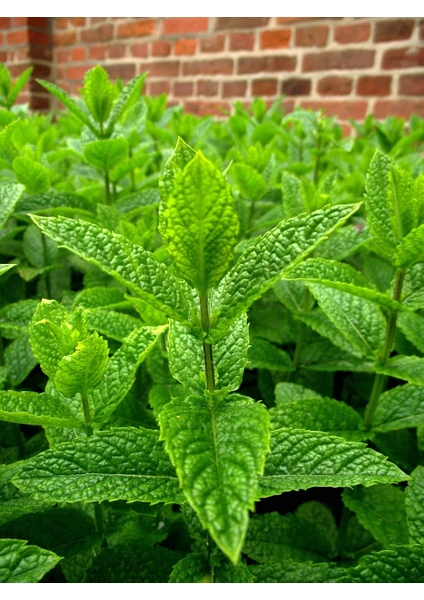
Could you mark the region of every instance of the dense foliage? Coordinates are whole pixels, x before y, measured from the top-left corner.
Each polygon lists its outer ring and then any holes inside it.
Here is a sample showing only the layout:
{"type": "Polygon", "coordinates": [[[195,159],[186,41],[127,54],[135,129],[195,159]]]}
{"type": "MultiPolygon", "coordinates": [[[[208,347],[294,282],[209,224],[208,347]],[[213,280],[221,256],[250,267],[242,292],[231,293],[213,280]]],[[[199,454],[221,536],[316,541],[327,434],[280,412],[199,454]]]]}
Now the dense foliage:
{"type": "Polygon", "coordinates": [[[142,95],[144,76],[112,85],[101,66],[88,71],[80,98],[73,100],[51,83],[41,82],[67,109],[55,115],[30,115],[24,106],[13,106],[24,81],[13,84],[6,67],[0,67],[0,251],[2,255],[0,321],[0,582],[424,582],[424,122],[415,116],[407,124],[397,118],[353,124],[357,136],[344,139],[340,128],[321,114],[300,110],[284,116],[279,100],[269,107],[259,98],[246,108],[238,104],[226,119],[199,118],[167,105],[165,96],[150,98],[142,95]]]}

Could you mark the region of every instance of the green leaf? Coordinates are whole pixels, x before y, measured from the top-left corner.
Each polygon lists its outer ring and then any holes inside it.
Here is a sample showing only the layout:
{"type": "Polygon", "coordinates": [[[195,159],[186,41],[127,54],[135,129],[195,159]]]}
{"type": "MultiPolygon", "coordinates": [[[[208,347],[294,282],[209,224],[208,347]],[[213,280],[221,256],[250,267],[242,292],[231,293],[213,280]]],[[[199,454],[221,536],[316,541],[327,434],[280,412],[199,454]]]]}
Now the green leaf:
{"type": "Polygon", "coordinates": [[[416,356],[408,356],[398,355],[389,359],[388,359],[384,365],[378,364],[375,365],[375,372],[405,380],[412,384],[424,385],[424,359],[416,356]]]}
{"type": "Polygon", "coordinates": [[[408,428],[417,427],[424,425],[424,387],[417,385],[410,385],[406,384],[394,388],[383,393],[380,397],[373,419],[373,430],[381,432],[385,432],[408,428]]]}
{"type": "Polygon", "coordinates": [[[247,369],[266,369],[279,372],[289,372],[293,370],[292,362],[290,356],[285,352],[277,348],[272,344],[264,340],[254,338],[248,352],[248,361],[247,369]]]}
{"type": "Polygon", "coordinates": [[[54,84],[43,80],[37,79],[38,83],[54,96],[79,119],[81,123],[88,127],[97,137],[100,133],[92,123],[89,117],[65,91],[54,84]]]}
{"type": "Polygon", "coordinates": [[[311,258],[288,272],[287,279],[303,281],[307,283],[314,283],[337,290],[341,292],[345,292],[375,303],[385,308],[394,309],[400,309],[400,304],[387,295],[372,289],[361,273],[349,265],[332,260],[317,259],[311,258]]]}
{"type": "Polygon", "coordinates": [[[357,566],[346,569],[346,576],[336,580],[337,583],[424,583],[424,546],[399,546],[390,550],[386,550],[372,553],[361,558],[357,566]]]}
{"type": "Polygon", "coordinates": [[[31,75],[35,67],[31,66],[22,72],[20,76],[16,79],[7,96],[7,103],[9,107],[12,107],[17,99],[21,91],[22,91],[31,75]]]}
{"type": "Polygon", "coordinates": [[[181,275],[203,295],[218,283],[227,270],[236,241],[238,230],[238,220],[229,186],[220,171],[199,152],[185,167],[183,171],[176,174],[171,194],[168,198],[166,207],[161,213],[166,224],[162,225],[161,231],[167,246],[168,251],[181,275]]]}
{"type": "Polygon", "coordinates": [[[11,75],[9,70],[4,63],[0,63],[0,93],[3,97],[4,100],[6,100],[12,85],[11,80],[11,75]]]}
{"type": "Polygon", "coordinates": [[[142,327],[133,331],[124,341],[121,347],[110,359],[103,377],[97,387],[90,390],[88,396],[90,404],[93,408],[93,425],[99,425],[107,421],[113,412],[118,406],[130,389],[134,381],[137,369],[141,363],[157,342],[160,336],[166,330],[166,326],[156,328],[142,327]]]}
{"type": "Polygon", "coordinates": [[[93,309],[97,308],[114,310],[115,309],[124,309],[130,307],[130,303],[125,299],[124,295],[120,289],[112,287],[104,287],[98,286],[82,290],[76,295],[73,302],[73,308],[78,306],[87,309],[93,309]]]}
{"type": "Polygon", "coordinates": [[[398,246],[394,258],[394,262],[396,266],[405,269],[410,267],[417,263],[424,261],[424,224],[423,224],[413,229],[404,237],[398,246]]]}
{"type": "Polygon", "coordinates": [[[109,116],[112,107],[113,99],[113,87],[110,82],[108,74],[100,65],[98,65],[86,72],[84,79],[83,96],[89,110],[94,119],[101,125],[106,121],[109,116]]]}
{"type": "Polygon", "coordinates": [[[13,303],[7,305],[0,310],[0,327],[10,330],[16,330],[16,332],[21,332],[26,329],[34,314],[38,304],[37,300],[27,299],[28,300],[23,300],[13,303]]]}
{"type": "Polygon", "coordinates": [[[254,201],[259,200],[263,197],[268,187],[266,182],[261,174],[247,164],[238,163],[233,165],[232,164],[231,173],[243,197],[254,201]]]}
{"type": "Polygon", "coordinates": [[[221,402],[211,401],[208,406],[203,396],[190,396],[186,401],[175,400],[165,405],[160,414],[161,438],[165,440],[167,450],[176,469],[184,493],[203,525],[209,532],[219,547],[235,564],[239,557],[248,523],[248,510],[253,508],[253,503],[258,493],[258,475],[262,473],[269,441],[268,424],[268,415],[264,407],[248,398],[233,394],[221,402]]]}
{"type": "Polygon", "coordinates": [[[365,227],[354,225],[347,225],[336,232],[328,239],[323,242],[317,249],[315,254],[319,257],[326,259],[339,260],[343,260],[353,254],[365,243],[371,239],[370,233],[367,227],[365,227]]]}
{"type": "MultiPolygon", "coordinates": [[[[236,566],[231,565],[228,561],[221,561],[217,564],[211,565],[202,553],[193,553],[188,555],[176,564],[170,576],[169,583],[253,583],[252,577],[246,565],[240,563],[236,566]]],[[[217,560],[213,556],[212,560],[217,560]]]]}
{"type": "Polygon", "coordinates": [[[343,402],[326,398],[311,397],[284,403],[270,409],[271,429],[291,428],[313,431],[323,431],[335,436],[340,437],[353,441],[359,441],[366,438],[367,434],[361,430],[362,420],[359,414],[352,408],[343,402]]]}
{"type": "Polygon", "coordinates": [[[56,427],[82,427],[83,420],[78,420],[67,406],[57,398],[53,397],[46,393],[40,393],[25,391],[20,392],[10,391],[0,391],[0,418],[4,421],[29,425],[36,425],[56,427]]]}
{"type": "Polygon", "coordinates": [[[8,381],[12,387],[16,387],[23,382],[37,365],[37,361],[34,357],[29,341],[28,333],[21,333],[14,341],[9,344],[4,353],[4,359],[8,374],[8,381]]]}
{"type": "Polygon", "coordinates": [[[364,444],[346,441],[321,432],[311,432],[289,429],[280,429],[271,433],[271,452],[267,458],[263,477],[260,478],[260,497],[273,496],[284,492],[317,487],[344,487],[362,484],[371,485],[378,483],[393,483],[407,480],[408,476],[390,462],[382,455],[370,449],[364,444]]]}
{"type": "Polygon", "coordinates": [[[255,583],[327,583],[335,580],[344,575],[344,571],[334,563],[314,563],[309,561],[301,562],[295,562],[291,560],[284,560],[284,561],[273,563],[267,563],[251,566],[250,570],[255,579],[255,583]]]}
{"type": "Polygon", "coordinates": [[[0,583],[36,583],[62,559],[52,552],[40,548],[36,546],[26,546],[27,542],[22,540],[8,539],[0,539],[0,583]]]}
{"type": "Polygon", "coordinates": [[[246,311],[253,302],[285,275],[287,267],[292,267],[303,259],[324,239],[340,226],[357,210],[359,206],[346,205],[332,207],[317,211],[308,216],[303,216],[283,221],[276,227],[263,235],[241,255],[234,267],[229,271],[223,283],[220,301],[212,317],[213,330],[209,336],[212,341],[220,336],[234,319],[246,311]]]}
{"type": "Polygon", "coordinates": [[[88,438],[76,438],[73,442],[61,444],[55,449],[44,452],[25,462],[23,467],[13,479],[13,483],[26,494],[36,499],[48,499],[52,502],[95,502],[124,500],[128,502],[179,503],[183,501],[177,478],[170,462],[164,451],[162,444],[158,442],[158,432],[142,428],[123,428],[98,433],[88,438]]]}
{"type": "Polygon", "coordinates": [[[400,329],[408,340],[421,352],[424,353],[424,317],[416,313],[403,312],[398,315],[397,323],[400,329]]]}
{"type": "Polygon", "coordinates": [[[282,382],[277,384],[275,388],[275,403],[279,405],[300,400],[304,400],[314,398],[323,398],[320,394],[312,389],[306,388],[298,384],[290,383],[286,382],[282,382]]]}
{"type": "Polygon", "coordinates": [[[6,223],[9,217],[13,212],[16,205],[23,192],[24,188],[22,185],[9,182],[0,182],[0,229],[2,229],[6,223]]]}
{"type": "Polygon", "coordinates": [[[17,461],[7,465],[0,465],[0,525],[29,513],[36,513],[45,509],[47,503],[39,502],[24,496],[10,481],[23,464],[17,461]]]}
{"type": "Polygon", "coordinates": [[[405,491],[405,496],[406,512],[409,534],[409,540],[411,544],[415,543],[424,545],[424,515],[422,510],[424,499],[424,466],[418,466],[411,474],[412,480],[408,482],[408,485],[405,491]]]}
{"type": "Polygon", "coordinates": [[[88,326],[91,330],[95,330],[109,338],[122,342],[125,338],[131,334],[134,330],[139,328],[142,322],[138,319],[126,314],[100,308],[101,309],[92,309],[87,311],[87,320],[88,326]]]}
{"type": "Polygon", "coordinates": [[[296,217],[305,211],[303,204],[303,200],[302,187],[300,179],[288,172],[284,171],[281,178],[283,205],[288,218],[296,217]]]}
{"type": "Polygon", "coordinates": [[[183,139],[179,137],[173,152],[165,164],[165,165],[162,175],[159,179],[159,186],[161,202],[159,209],[159,229],[163,237],[166,231],[166,221],[163,216],[163,213],[167,206],[169,196],[171,195],[173,190],[176,174],[183,171],[186,166],[196,155],[196,151],[187,144],[183,139]]]}
{"type": "Polygon", "coordinates": [[[50,186],[50,181],[49,172],[47,168],[31,159],[22,157],[16,157],[13,161],[13,169],[19,183],[25,185],[26,191],[30,193],[42,193],[47,191],[50,186]]]}
{"type": "Polygon", "coordinates": [[[12,268],[13,267],[17,265],[13,264],[0,264],[0,275],[4,274],[6,272],[12,268]]]}
{"type": "MultiPolygon", "coordinates": [[[[168,342],[169,367],[173,376],[189,390],[202,394],[206,387],[206,379],[204,369],[204,358],[202,342],[190,333],[190,328],[176,321],[171,321],[168,342]]],[[[244,370],[247,360],[247,353],[249,345],[249,333],[246,315],[242,315],[231,326],[226,335],[213,346],[213,355],[216,386],[218,390],[231,391],[237,390],[241,384],[244,370]]]]}
{"type": "Polygon", "coordinates": [[[164,265],[156,261],[153,255],[142,248],[127,241],[124,237],[100,228],[95,225],[82,221],[75,221],[71,219],[36,217],[32,216],[34,221],[47,236],[54,238],[60,245],[69,249],[82,258],[94,264],[126,286],[136,295],[140,297],[157,309],[178,320],[185,320],[189,319],[190,310],[193,310],[187,290],[177,279],[170,274],[164,265]]]}
{"type": "Polygon", "coordinates": [[[374,537],[386,547],[397,544],[397,545],[408,544],[408,531],[406,519],[405,502],[404,492],[400,489],[387,485],[376,485],[369,488],[363,488],[359,486],[352,490],[345,490],[343,493],[343,501],[345,505],[356,514],[360,523],[373,534],[374,537]]]}
{"type": "Polygon", "coordinates": [[[90,165],[104,172],[107,172],[111,170],[118,164],[128,156],[128,143],[123,137],[106,140],[101,140],[90,142],[84,147],[84,157],[90,165]]]}
{"type": "Polygon", "coordinates": [[[140,96],[147,73],[143,73],[130,80],[126,86],[122,90],[111,111],[108,123],[107,124],[106,135],[108,136],[112,135],[115,125],[124,113],[140,96]]]}

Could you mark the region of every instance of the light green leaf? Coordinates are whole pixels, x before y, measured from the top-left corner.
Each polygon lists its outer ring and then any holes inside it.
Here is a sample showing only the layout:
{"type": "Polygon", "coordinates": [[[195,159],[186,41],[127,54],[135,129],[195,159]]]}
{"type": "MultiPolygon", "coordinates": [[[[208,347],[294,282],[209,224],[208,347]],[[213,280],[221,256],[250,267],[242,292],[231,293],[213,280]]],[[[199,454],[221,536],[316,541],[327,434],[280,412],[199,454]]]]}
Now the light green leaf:
{"type": "Polygon", "coordinates": [[[12,107],[17,99],[21,91],[22,91],[31,75],[35,67],[31,66],[22,72],[18,78],[15,81],[8,94],[7,99],[7,103],[9,107],[12,107]]]}
{"type": "Polygon", "coordinates": [[[424,425],[424,386],[406,384],[398,386],[383,393],[380,397],[373,419],[373,428],[375,431],[384,432],[408,428],[417,427],[424,425]]]}
{"type": "MultiPolygon", "coordinates": [[[[202,342],[191,334],[189,327],[175,321],[171,321],[168,342],[169,367],[173,377],[179,381],[188,389],[202,394],[206,387],[206,380],[204,370],[204,358],[202,342]]],[[[216,386],[218,390],[233,391],[238,389],[241,384],[244,370],[247,360],[247,353],[249,345],[249,333],[246,315],[241,315],[231,326],[226,335],[213,346],[213,355],[216,386]]]]}
{"type": "Polygon", "coordinates": [[[84,79],[83,96],[89,110],[94,119],[101,125],[106,121],[109,116],[112,107],[113,99],[113,87],[110,83],[108,73],[99,65],[86,72],[84,79]]]}
{"type": "Polygon", "coordinates": [[[130,502],[150,502],[181,503],[183,499],[175,472],[158,439],[158,432],[142,428],[137,429],[128,427],[101,432],[88,438],[76,438],[73,442],[62,444],[55,449],[44,452],[25,462],[23,467],[13,479],[13,483],[25,493],[36,499],[48,499],[53,502],[95,502],[123,500],[130,502]]]}
{"type": "Polygon", "coordinates": [[[344,490],[343,495],[343,503],[356,514],[360,523],[373,534],[374,538],[386,546],[408,544],[408,531],[406,519],[405,500],[404,492],[400,489],[389,485],[377,485],[366,488],[359,486],[352,490],[344,490]]]}
{"type": "Polygon", "coordinates": [[[22,157],[16,157],[13,161],[13,169],[18,181],[25,186],[27,192],[32,193],[42,193],[47,191],[50,186],[49,172],[47,168],[31,159],[22,157]]]}
{"type": "Polygon", "coordinates": [[[27,542],[22,540],[8,539],[0,539],[0,583],[36,583],[62,559],[52,552],[40,548],[36,546],[26,546],[27,542]]]}
{"type": "Polygon", "coordinates": [[[183,171],[176,174],[171,194],[167,199],[167,204],[162,213],[164,223],[161,229],[169,253],[182,276],[203,295],[218,283],[226,271],[235,245],[238,231],[238,220],[229,186],[220,171],[199,152],[185,167],[183,171]]]}
{"type": "Polygon", "coordinates": [[[366,438],[367,434],[361,430],[362,420],[359,414],[352,408],[343,402],[326,398],[311,397],[284,403],[270,409],[271,429],[291,428],[312,431],[323,431],[335,436],[340,437],[353,441],[359,441],[366,438]]]}
{"type": "Polygon", "coordinates": [[[82,427],[82,419],[78,420],[67,406],[58,399],[53,397],[46,393],[5,391],[0,391],[0,419],[4,421],[29,425],[37,425],[55,427],[82,427]]]}
{"type": "Polygon", "coordinates": [[[285,372],[289,372],[293,370],[292,362],[290,356],[285,352],[279,349],[272,344],[264,340],[254,338],[248,352],[248,369],[267,369],[272,371],[285,372]]]}
{"type": "Polygon", "coordinates": [[[248,398],[233,394],[221,402],[211,401],[208,406],[203,396],[190,396],[186,401],[174,400],[163,408],[159,416],[161,439],[165,440],[167,450],[176,469],[184,493],[203,525],[209,532],[221,550],[236,564],[239,557],[248,523],[248,510],[253,508],[253,502],[258,493],[258,475],[262,473],[269,442],[268,415],[264,407],[248,398]]]}
{"type": "Polygon", "coordinates": [[[6,223],[8,218],[12,214],[17,203],[23,192],[24,188],[22,185],[9,182],[0,182],[0,229],[2,229],[6,223]]]}
{"type": "Polygon", "coordinates": [[[408,381],[408,383],[420,385],[424,385],[424,359],[416,356],[408,356],[398,355],[389,359],[388,359],[384,365],[376,364],[375,369],[376,372],[408,381]]]}
{"type": "Polygon", "coordinates": [[[316,246],[341,225],[357,210],[359,206],[346,205],[332,207],[317,211],[308,216],[303,216],[283,221],[276,227],[263,235],[241,255],[234,267],[230,270],[224,280],[220,300],[217,308],[212,317],[213,330],[209,336],[211,340],[219,338],[232,321],[247,310],[251,304],[285,275],[287,267],[292,267],[306,257],[316,246]]]}
{"type": "Polygon", "coordinates": [[[115,125],[124,113],[140,96],[147,73],[143,73],[130,80],[126,86],[122,90],[111,111],[108,123],[107,124],[106,135],[110,136],[113,132],[115,125]]]}
{"type": "Polygon", "coordinates": [[[84,156],[88,163],[92,166],[99,169],[104,172],[111,171],[118,163],[126,158],[128,154],[128,142],[123,138],[114,138],[109,140],[101,140],[90,142],[84,147],[84,156]]]}
{"type": "Polygon", "coordinates": [[[135,330],[133,329],[138,329],[142,324],[141,320],[126,314],[100,308],[101,309],[92,309],[87,311],[87,319],[88,327],[92,330],[98,331],[101,334],[121,342],[135,330]]]}
{"type": "Polygon", "coordinates": [[[328,583],[344,575],[344,570],[334,563],[314,563],[309,561],[301,562],[297,562],[290,560],[285,560],[280,562],[255,565],[249,567],[256,583],[328,583]]]}
{"type": "Polygon", "coordinates": [[[275,402],[278,406],[286,403],[291,402],[313,398],[323,398],[320,394],[312,389],[306,388],[298,384],[290,383],[286,382],[282,382],[277,384],[275,388],[275,402]]]}
{"type": "Polygon", "coordinates": [[[311,432],[289,429],[280,429],[271,433],[271,452],[267,458],[264,474],[260,479],[260,497],[267,497],[290,491],[315,487],[344,487],[362,484],[371,485],[378,483],[393,483],[408,480],[407,476],[384,456],[370,449],[364,444],[346,441],[321,432],[311,432]]]}
{"type": "Polygon", "coordinates": [[[18,336],[15,340],[11,342],[4,352],[4,359],[8,374],[8,381],[12,387],[16,387],[23,382],[37,365],[37,361],[34,356],[30,346],[28,334],[24,332],[18,336]]]}
{"type": "Polygon", "coordinates": [[[421,352],[424,353],[424,317],[417,313],[403,312],[398,315],[397,323],[400,329],[408,340],[421,352]]]}
{"type": "Polygon", "coordinates": [[[296,319],[304,323],[319,335],[328,339],[333,346],[337,346],[346,353],[355,357],[360,358],[362,357],[362,353],[352,346],[352,344],[333,323],[321,308],[317,308],[301,313],[295,315],[296,319]]]}
{"type": "Polygon", "coordinates": [[[261,174],[247,164],[238,163],[231,166],[231,173],[243,197],[252,200],[260,200],[264,195],[268,187],[266,182],[261,174]]]}
{"type": "Polygon", "coordinates": [[[405,491],[405,496],[406,512],[409,534],[409,539],[411,544],[416,543],[424,546],[424,515],[423,511],[424,495],[424,466],[418,466],[411,474],[412,480],[408,482],[408,485],[405,491]]]}
{"type": "Polygon", "coordinates": [[[85,309],[90,309],[99,308],[112,310],[129,308],[130,304],[125,298],[121,290],[115,287],[107,287],[95,286],[97,287],[88,288],[83,290],[76,295],[73,302],[73,308],[79,306],[85,309]]]}
{"type": "Polygon", "coordinates": [[[0,66],[0,93],[3,97],[3,100],[6,100],[12,85],[11,76],[9,69],[7,68],[5,64],[1,63],[0,66]]]}
{"type": "Polygon", "coordinates": [[[129,288],[135,295],[139,296],[155,308],[164,312],[169,316],[178,320],[187,320],[193,307],[190,301],[191,297],[184,286],[174,277],[170,274],[164,265],[156,261],[153,255],[142,248],[130,243],[123,237],[86,222],[62,218],[33,217],[34,222],[50,237],[82,258],[94,264],[129,288]]]}
{"type": "Polygon", "coordinates": [[[183,171],[186,166],[196,155],[196,151],[187,144],[183,139],[179,137],[173,152],[167,161],[164,168],[162,176],[159,179],[159,186],[161,201],[159,212],[159,228],[163,236],[166,229],[166,220],[163,219],[163,212],[167,206],[168,199],[173,190],[176,173],[183,171]]]}
{"type": "Polygon", "coordinates": [[[13,267],[17,265],[13,264],[0,264],[0,275],[4,274],[6,272],[12,268],[13,267]]]}
{"type": "Polygon", "coordinates": [[[356,225],[348,225],[340,229],[331,236],[331,237],[320,244],[315,253],[319,257],[326,259],[339,260],[343,260],[353,254],[365,243],[371,239],[370,233],[367,227],[363,227],[362,224],[360,226],[356,225]]]}
{"type": "Polygon", "coordinates": [[[413,229],[404,237],[398,246],[394,258],[395,266],[406,269],[424,260],[424,224],[423,224],[413,229]]]}
{"type": "Polygon", "coordinates": [[[285,170],[282,175],[281,179],[282,191],[282,199],[284,208],[288,218],[296,217],[305,211],[303,203],[302,185],[300,179],[285,170]]]}

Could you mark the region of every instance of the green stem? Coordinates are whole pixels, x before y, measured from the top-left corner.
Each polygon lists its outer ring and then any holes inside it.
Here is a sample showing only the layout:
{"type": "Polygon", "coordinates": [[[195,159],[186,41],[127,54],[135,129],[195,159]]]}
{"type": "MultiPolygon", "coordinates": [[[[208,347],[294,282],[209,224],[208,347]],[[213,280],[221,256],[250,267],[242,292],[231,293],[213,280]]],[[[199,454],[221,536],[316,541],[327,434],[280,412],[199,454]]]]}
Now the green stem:
{"type": "Polygon", "coordinates": [[[105,201],[106,205],[110,205],[111,204],[110,193],[109,174],[108,170],[107,172],[106,170],[104,175],[105,189],[105,201]]]}
{"type": "Polygon", "coordinates": [[[343,506],[342,516],[339,527],[336,542],[336,549],[337,557],[341,558],[343,552],[344,544],[347,532],[349,522],[350,518],[351,512],[346,506],[343,506]]]}
{"type": "Polygon", "coordinates": [[[116,201],[117,197],[117,192],[116,183],[113,183],[112,186],[113,194],[113,198],[114,202],[116,201]]]}
{"type": "MultiPolygon", "coordinates": [[[[385,375],[377,374],[375,378],[369,402],[366,409],[364,419],[364,427],[367,431],[371,426],[372,421],[381,393],[384,391],[387,379],[385,375]]],[[[388,360],[392,351],[397,322],[398,310],[394,309],[390,313],[387,324],[385,339],[381,356],[378,361],[383,364],[388,360]]],[[[403,283],[405,275],[403,269],[398,269],[396,273],[396,280],[393,295],[393,299],[400,302],[403,283]]]]}
{"type": "MultiPolygon", "coordinates": [[[[212,345],[204,341],[203,340],[204,363],[205,367],[206,385],[207,390],[212,392],[215,391],[215,380],[212,345]]],[[[201,323],[203,331],[207,336],[210,329],[210,323],[208,301],[207,293],[204,295],[200,294],[200,305],[201,323]]]]}
{"type": "Polygon", "coordinates": [[[247,229],[249,232],[252,226],[254,214],[255,206],[255,201],[252,199],[250,204],[248,221],[248,225],[247,229]]]}

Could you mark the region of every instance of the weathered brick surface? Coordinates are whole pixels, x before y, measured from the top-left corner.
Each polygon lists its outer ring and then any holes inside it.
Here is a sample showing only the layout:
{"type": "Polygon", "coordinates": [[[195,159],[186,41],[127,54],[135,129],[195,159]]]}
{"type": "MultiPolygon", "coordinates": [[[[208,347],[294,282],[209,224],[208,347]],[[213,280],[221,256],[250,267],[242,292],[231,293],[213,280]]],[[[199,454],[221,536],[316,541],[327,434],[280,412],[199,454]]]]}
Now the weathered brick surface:
{"type": "MultiPolygon", "coordinates": [[[[263,96],[269,106],[279,95],[284,95],[283,106],[287,112],[298,106],[321,108],[342,123],[352,118],[360,120],[373,110],[379,119],[394,113],[407,118],[414,112],[422,115],[424,102],[424,18],[276,17],[58,17],[0,17],[0,60],[10,65],[14,78],[32,63],[35,67],[33,77],[21,98],[40,110],[57,104],[35,81],[35,77],[49,78],[72,94],[79,91],[85,71],[99,63],[106,67],[112,78],[119,77],[125,81],[139,73],[149,72],[145,87],[147,94],[168,93],[170,105],[180,104],[197,114],[221,115],[238,99],[248,106],[255,95],[263,96]]],[[[349,131],[351,126],[344,123],[344,130],[349,131]]]]}

